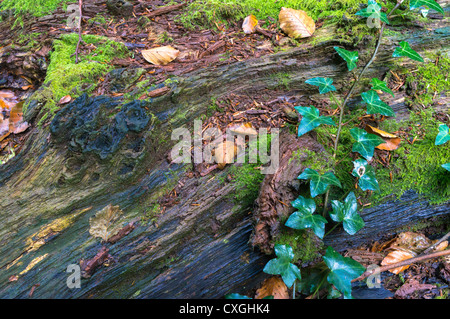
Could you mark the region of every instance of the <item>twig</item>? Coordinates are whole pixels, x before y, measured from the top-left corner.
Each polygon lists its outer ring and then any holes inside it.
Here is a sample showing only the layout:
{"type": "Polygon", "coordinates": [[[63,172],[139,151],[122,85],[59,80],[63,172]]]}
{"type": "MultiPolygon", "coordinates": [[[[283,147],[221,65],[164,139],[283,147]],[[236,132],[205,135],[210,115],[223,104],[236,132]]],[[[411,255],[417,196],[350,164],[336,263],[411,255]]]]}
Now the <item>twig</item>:
{"type": "Polygon", "coordinates": [[[81,29],[82,17],[82,0],[79,0],[79,8],[80,14],[79,18],[78,31],[78,36],[79,36],[75,52],[76,59],[75,60],[75,64],[79,63],[78,62],[78,58],[79,46],[82,40],[82,33],[81,29]]]}
{"type": "Polygon", "coordinates": [[[357,278],[352,280],[351,282],[361,281],[362,280],[372,275],[376,274],[392,269],[408,265],[425,260],[439,257],[443,256],[450,255],[450,249],[446,249],[448,250],[445,250],[429,254],[412,258],[396,263],[384,266],[377,268],[372,271],[367,271],[357,278]]]}
{"type": "Polygon", "coordinates": [[[421,256],[425,255],[431,251],[435,248],[441,243],[446,240],[450,237],[450,232],[449,232],[440,239],[435,243],[423,251],[419,256],[421,256]]]}

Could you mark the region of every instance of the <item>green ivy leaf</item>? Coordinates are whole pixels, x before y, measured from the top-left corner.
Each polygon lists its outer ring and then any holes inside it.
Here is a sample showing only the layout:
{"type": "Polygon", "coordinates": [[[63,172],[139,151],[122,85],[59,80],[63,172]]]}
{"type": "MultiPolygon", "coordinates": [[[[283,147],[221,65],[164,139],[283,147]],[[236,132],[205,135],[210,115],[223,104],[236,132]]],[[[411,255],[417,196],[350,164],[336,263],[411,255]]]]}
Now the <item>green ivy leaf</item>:
{"type": "Polygon", "coordinates": [[[376,78],[372,78],[372,80],[370,84],[372,85],[372,89],[374,90],[378,90],[391,94],[394,98],[394,93],[388,88],[386,82],[380,80],[376,78]]]}
{"type": "Polygon", "coordinates": [[[448,171],[450,171],[450,163],[445,163],[447,164],[440,165],[448,171]]]}
{"type": "Polygon", "coordinates": [[[358,184],[363,191],[369,190],[376,191],[380,190],[378,182],[375,175],[375,171],[373,167],[369,165],[367,161],[363,159],[359,159],[353,162],[354,166],[353,172],[352,170],[352,175],[359,178],[358,184]]]}
{"type": "Polygon", "coordinates": [[[334,79],[321,77],[315,77],[317,78],[312,78],[305,81],[305,83],[312,85],[318,86],[319,88],[319,93],[322,94],[332,91],[336,91],[336,89],[332,84],[334,79]]]}
{"type": "Polygon", "coordinates": [[[367,106],[367,114],[376,114],[378,113],[385,116],[395,116],[395,113],[389,105],[382,101],[377,93],[373,90],[369,90],[368,92],[363,92],[361,95],[362,99],[366,102],[367,106]]]}
{"type": "Polygon", "coordinates": [[[436,145],[440,145],[444,144],[450,140],[449,128],[448,126],[444,124],[440,124],[439,127],[439,132],[436,137],[435,144],[436,145]]]}
{"type": "Polygon", "coordinates": [[[433,0],[410,0],[410,10],[413,10],[420,7],[424,5],[428,6],[429,8],[444,14],[444,10],[443,9],[438,3],[433,0]]]}
{"type": "Polygon", "coordinates": [[[296,279],[301,280],[301,276],[299,268],[295,265],[290,262],[294,257],[293,249],[288,245],[284,245],[276,244],[274,248],[277,258],[271,259],[265,266],[263,270],[266,273],[274,275],[281,275],[282,278],[287,287],[291,287],[296,279]]]}
{"type": "Polygon", "coordinates": [[[358,52],[356,51],[348,51],[346,50],[335,46],[334,48],[341,57],[347,62],[347,66],[349,71],[353,70],[357,66],[356,62],[358,61],[358,52]]]}
{"type": "Polygon", "coordinates": [[[349,257],[344,257],[335,251],[332,247],[328,247],[326,253],[323,257],[324,260],[329,269],[331,270],[327,277],[328,282],[332,284],[343,294],[345,298],[352,298],[351,293],[351,280],[355,279],[365,272],[365,268],[361,264],[349,257]]]}
{"type": "Polygon", "coordinates": [[[299,209],[299,211],[292,213],[288,219],[285,224],[288,227],[295,229],[304,229],[311,228],[314,232],[319,238],[323,238],[325,231],[325,225],[328,221],[322,216],[313,214],[316,208],[315,202],[311,199],[307,199],[301,196],[299,196],[296,200],[291,203],[293,207],[299,209]]]}
{"type": "Polygon", "coordinates": [[[352,136],[356,141],[353,145],[352,150],[353,152],[357,152],[369,161],[372,159],[374,152],[375,147],[386,142],[380,137],[376,135],[367,133],[366,131],[356,127],[352,129],[351,128],[350,132],[352,136]]]}
{"type": "Polygon", "coordinates": [[[392,56],[395,57],[407,57],[413,60],[419,61],[420,62],[424,62],[424,59],[414,50],[410,47],[409,43],[405,41],[403,41],[399,42],[400,46],[396,48],[392,56]]]}
{"type": "Polygon", "coordinates": [[[330,213],[330,217],[336,222],[342,222],[344,230],[349,234],[353,235],[357,232],[364,227],[365,224],[363,219],[360,216],[357,211],[357,203],[356,198],[354,192],[350,192],[346,198],[343,203],[339,201],[335,200],[332,201],[332,207],[333,211],[330,213]]]}
{"type": "Polygon", "coordinates": [[[389,21],[386,14],[387,13],[381,12],[381,6],[377,2],[373,0],[369,0],[368,3],[368,7],[361,10],[354,14],[367,18],[369,18],[378,19],[387,24],[389,24],[389,21]]]}
{"type": "Polygon", "coordinates": [[[304,180],[310,179],[310,187],[311,197],[315,198],[314,197],[327,191],[329,185],[334,185],[343,188],[340,182],[335,176],[332,172],[328,172],[322,175],[321,175],[316,171],[307,167],[297,179],[306,179],[304,180]]]}
{"type": "Polygon", "coordinates": [[[301,122],[298,128],[298,137],[299,137],[312,130],[322,124],[326,124],[336,126],[332,118],[324,116],[320,116],[318,109],[312,106],[310,107],[304,107],[298,106],[294,107],[302,116],[301,122]]]}

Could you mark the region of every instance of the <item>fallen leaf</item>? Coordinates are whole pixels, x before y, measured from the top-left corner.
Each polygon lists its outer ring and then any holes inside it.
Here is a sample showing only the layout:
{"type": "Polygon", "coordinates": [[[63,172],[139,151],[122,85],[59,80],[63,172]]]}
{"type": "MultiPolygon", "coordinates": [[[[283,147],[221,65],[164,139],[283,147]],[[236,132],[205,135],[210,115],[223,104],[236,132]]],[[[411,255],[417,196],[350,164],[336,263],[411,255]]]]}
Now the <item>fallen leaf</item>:
{"type": "Polygon", "coordinates": [[[67,96],[64,96],[60,99],[59,104],[65,104],[69,103],[72,99],[73,98],[69,95],[65,95],[67,96]]]}
{"type": "Polygon", "coordinates": [[[258,22],[257,18],[253,15],[248,15],[244,20],[242,26],[244,33],[249,34],[254,33],[258,24],[258,22]]]}
{"type": "Polygon", "coordinates": [[[381,137],[388,138],[396,138],[399,137],[395,135],[384,131],[377,128],[373,127],[369,125],[366,125],[366,131],[369,133],[377,135],[381,137]]]}
{"type": "Polygon", "coordinates": [[[250,122],[245,123],[239,124],[229,126],[228,129],[232,132],[236,134],[245,135],[255,136],[257,135],[257,131],[256,130],[250,122]]]}
{"type": "Polygon", "coordinates": [[[102,240],[106,242],[108,239],[118,233],[121,228],[121,224],[117,222],[117,221],[122,214],[122,212],[118,206],[113,206],[110,204],[101,210],[102,211],[97,212],[95,216],[90,218],[89,221],[90,227],[89,232],[93,237],[97,237],[102,238],[102,240]]]}
{"type": "Polygon", "coordinates": [[[229,141],[225,141],[217,145],[215,149],[214,150],[214,156],[219,169],[223,169],[227,165],[225,164],[233,163],[235,155],[237,154],[237,148],[234,142],[229,141]]]}
{"type": "Polygon", "coordinates": [[[374,148],[376,148],[382,150],[387,150],[389,151],[394,150],[398,148],[402,140],[395,135],[381,130],[376,128],[369,125],[366,125],[365,129],[368,133],[377,135],[378,136],[382,137],[385,142],[385,143],[380,144],[374,148]]]}
{"type": "Polygon", "coordinates": [[[9,119],[7,118],[5,119],[3,115],[3,114],[0,113],[0,142],[10,134],[9,127],[9,119]]]}
{"type": "Polygon", "coordinates": [[[26,130],[29,126],[28,122],[23,121],[23,111],[22,113],[23,102],[19,102],[12,107],[10,111],[9,125],[9,129],[10,133],[17,134],[21,133],[26,130]]]}
{"type": "Polygon", "coordinates": [[[280,27],[289,37],[294,38],[301,38],[310,37],[314,33],[315,29],[315,23],[311,17],[309,17],[305,11],[288,8],[283,7],[279,14],[280,27]]]}
{"type": "Polygon", "coordinates": [[[158,65],[165,65],[171,62],[172,61],[179,55],[180,51],[170,46],[162,46],[164,47],[159,47],[141,51],[142,54],[146,61],[153,64],[158,65]]]}
{"type": "Polygon", "coordinates": [[[283,280],[279,277],[274,276],[268,278],[263,282],[262,287],[257,290],[255,295],[255,299],[262,299],[266,297],[273,296],[274,299],[289,299],[289,293],[287,288],[283,280]]]}
{"type": "Polygon", "coordinates": [[[395,295],[397,297],[405,298],[407,296],[415,292],[415,291],[426,290],[436,288],[436,285],[430,284],[421,284],[418,280],[414,278],[410,278],[398,289],[396,290],[395,295]]]}
{"type": "MultiPolygon", "coordinates": [[[[384,266],[392,264],[406,260],[412,258],[416,255],[412,252],[404,250],[395,250],[391,252],[382,260],[381,265],[384,266]]],[[[410,267],[410,265],[406,265],[406,266],[399,267],[392,269],[388,271],[395,274],[399,274],[399,273],[404,271],[410,267]]]]}

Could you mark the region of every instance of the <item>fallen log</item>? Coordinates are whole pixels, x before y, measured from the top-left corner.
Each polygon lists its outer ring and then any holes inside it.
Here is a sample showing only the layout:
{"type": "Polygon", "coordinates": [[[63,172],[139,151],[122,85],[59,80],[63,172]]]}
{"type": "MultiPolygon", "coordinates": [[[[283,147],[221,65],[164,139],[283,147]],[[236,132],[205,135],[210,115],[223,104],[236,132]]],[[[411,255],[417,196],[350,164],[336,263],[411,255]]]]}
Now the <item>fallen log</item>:
{"type": "MultiPolygon", "coordinates": [[[[105,120],[103,107],[115,102],[106,97],[91,120],[82,113],[94,100],[79,99],[64,107],[52,125],[33,129],[21,152],[0,169],[0,191],[4,195],[0,204],[0,298],[27,298],[32,288],[34,298],[220,298],[229,292],[244,292],[254,287],[266,276],[261,270],[270,257],[248,244],[255,220],[264,220],[260,209],[233,199],[242,190],[226,178],[233,165],[228,165],[225,170],[202,176],[195,175],[191,164],[170,164],[166,158],[174,143],[169,137],[171,130],[189,124],[204,113],[213,97],[222,97],[231,92],[256,93],[260,90],[278,84],[272,75],[279,72],[290,73],[291,86],[298,94],[314,96],[317,92],[303,81],[308,78],[326,75],[334,78],[338,89],[343,88],[348,80],[344,64],[336,58],[333,46],[341,44],[335,40],[328,40],[314,45],[306,44],[292,50],[216,68],[208,68],[193,72],[178,80],[169,93],[153,99],[147,107],[154,113],[146,118],[135,118],[124,110],[122,114],[126,129],[117,122],[105,120]],[[104,243],[90,235],[90,219],[108,204],[118,205],[124,214],[119,220],[122,226],[132,223],[134,229],[128,229],[121,238],[104,243]],[[80,260],[90,260],[105,250],[114,262],[97,263],[89,278],[81,278],[81,288],[69,288],[66,281],[69,275],[66,270],[69,265],[80,265],[80,260]],[[61,225],[41,242],[36,241],[35,234],[42,232],[45,227],[60,218],[61,225]]],[[[450,204],[431,205],[413,194],[407,192],[400,201],[390,201],[362,212],[367,227],[358,235],[350,238],[339,232],[333,233],[326,240],[339,251],[347,249],[416,220],[450,213],[450,204]],[[380,230],[380,217],[392,216],[392,222],[380,230]]],[[[286,204],[293,195],[288,182],[299,172],[289,170],[288,153],[303,145],[314,151],[320,151],[322,146],[310,135],[292,142],[292,136],[286,134],[281,145],[285,153],[280,169],[262,183],[262,197],[280,216],[292,209],[287,205],[279,204],[276,199],[286,204]]],[[[449,34],[417,29],[401,35],[420,53],[440,51],[449,54],[449,34]]],[[[367,72],[367,77],[382,77],[394,63],[391,53],[399,39],[389,37],[382,45],[383,50],[367,72]]],[[[277,226],[272,227],[275,216],[271,214],[263,224],[269,240],[277,226]]],[[[302,170],[301,163],[297,163],[296,170],[302,170]]]]}

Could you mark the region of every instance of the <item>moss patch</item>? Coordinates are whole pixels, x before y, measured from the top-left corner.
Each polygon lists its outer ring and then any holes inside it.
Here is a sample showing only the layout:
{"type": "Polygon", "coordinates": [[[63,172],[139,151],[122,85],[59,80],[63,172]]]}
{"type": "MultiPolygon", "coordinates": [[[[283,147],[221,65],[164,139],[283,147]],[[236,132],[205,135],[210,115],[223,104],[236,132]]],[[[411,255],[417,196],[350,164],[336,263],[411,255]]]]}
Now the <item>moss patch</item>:
{"type": "Polygon", "coordinates": [[[109,63],[116,57],[124,57],[129,54],[127,48],[123,44],[115,42],[104,37],[89,35],[84,35],[83,40],[87,45],[91,45],[96,48],[86,55],[80,54],[78,64],[75,64],[75,56],[72,56],[75,51],[78,39],[78,35],[74,33],[66,35],[62,35],[60,39],[53,42],[53,51],[50,56],[50,62],[44,83],[47,84],[43,89],[36,92],[32,99],[37,100],[44,103],[40,123],[54,115],[59,108],[58,103],[61,98],[66,95],[71,95],[73,99],[84,93],[89,93],[94,90],[101,76],[105,74],[113,68],[109,63]]]}
{"type": "Polygon", "coordinates": [[[316,235],[309,229],[305,230],[299,230],[291,229],[286,227],[282,227],[278,236],[274,240],[274,244],[290,245],[293,249],[294,254],[293,263],[308,263],[321,256],[320,251],[324,246],[322,241],[318,239],[316,235]]]}
{"type": "Polygon", "coordinates": [[[231,23],[235,23],[243,19],[248,15],[253,14],[260,20],[265,20],[267,23],[271,19],[276,21],[282,7],[305,10],[314,20],[327,18],[329,24],[342,20],[344,13],[352,14],[359,10],[360,0],[339,0],[331,2],[326,0],[315,1],[311,0],[298,1],[294,0],[267,1],[263,0],[244,0],[240,1],[234,0],[221,1],[217,0],[199,0],[191,3],[184,12],[178,18],[181,23],[188,29],[193,29],[199,26],[205,28],[216,28],[219,24],[227,26],[231,23]]]}
{"type": "Polygon", "coordinates": [[[417,71],[409,74],[406,80],[407,84],[413,91],[413,97],[409,100],[413,106],[426,107],[432,104],[432,103],[436,97],[443,93],[448,97],[450,96],[450,82],[448,78],[450,71],[450,59],[443,56],[427,56],[432,62],[419,64],[417,71]]]}

